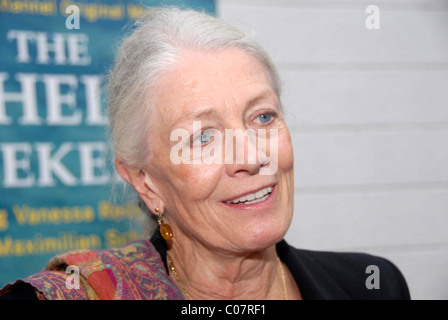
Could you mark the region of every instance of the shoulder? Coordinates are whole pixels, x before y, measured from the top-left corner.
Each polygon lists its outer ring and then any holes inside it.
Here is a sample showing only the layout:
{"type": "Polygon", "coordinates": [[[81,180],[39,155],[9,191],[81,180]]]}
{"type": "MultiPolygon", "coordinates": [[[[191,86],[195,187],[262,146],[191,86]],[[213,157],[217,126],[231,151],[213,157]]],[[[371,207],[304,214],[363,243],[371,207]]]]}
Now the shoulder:
{"type": "Polygon", "coordinates": [[[290,246],[285,243],[280,244],[280,249],[286,256],[288,266],[295,277],[305,282],[305,291],[309,291],[310,295],[317,298],[370,300],[374,299],[387,300],[391,299],[404,300],[411,299],[406,281],[398,268],[390,261],[384,258],[370,254],[354,252],[339,252],[319,251],[299,249],[290,246]]]}
{"type": "MultiPolygon", "coordinates": [[[[159,254],[151,243],[145,240],[139,240],[118,248],[99,250],[82,250],[70,251],[54,257],[47,265],[44,271],[18,281],[30,284],[47,299],[103,299],[107,300],[164,299],[175,299],[183,296],[167,274],[159,254]]],[[[11,286],[7,289],[11,292],[11,286]]]]}

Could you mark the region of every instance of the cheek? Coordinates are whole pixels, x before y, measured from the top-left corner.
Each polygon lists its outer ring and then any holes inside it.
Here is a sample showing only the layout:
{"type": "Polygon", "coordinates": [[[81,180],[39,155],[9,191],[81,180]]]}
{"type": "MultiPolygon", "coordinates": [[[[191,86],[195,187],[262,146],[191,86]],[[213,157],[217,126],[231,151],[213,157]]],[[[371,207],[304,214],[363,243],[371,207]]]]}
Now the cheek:
{"type": "Polygon", "coordinates": [[[183,192],[186,191],[193,194],[190,197],[195,200],[207,199],[212,194],[220,179],[222,170],[220,165],[188,164],[178,166],[174,172],[174,177],[178,179],[183,192]]]}
{"type": "Polygon", "coordinates": [[[286,171],[293,170],[294,163],[294,159],[293,148],[288,129],[279,130],[278,141],[278,166],[280,170],[286,171]]]}
{"type": "Polygon", "coordinates": [[[214,164],[215,165],[195,164],[173,164],[169,158],[162,161],[156,170],[158,174],[160,181],[165,181],[165,184],[170,184],[170,190],[166,193],[171,199],[175,194],[175,197],[182,201],[184,206],[187,206],[195,201],[207,199],[212,194],[222,175],[222,166],[214,164]]]}
{"type": "Polygon", "coordinates": [[[172,213],[173,228],[179,228],[186,232],[192,232],[195,234],[200,234],[211,227],[216,224],[212,212],[216,209],[212,197],[222,175],[221,170],[218,165],[213,166],[211,165],[180,164],[178,165],[173,165],[169,168],[165,177],[169,184],[169,189],[165,189],[165,197],[169,200],[166,204],[168,211],[172,213]]]}

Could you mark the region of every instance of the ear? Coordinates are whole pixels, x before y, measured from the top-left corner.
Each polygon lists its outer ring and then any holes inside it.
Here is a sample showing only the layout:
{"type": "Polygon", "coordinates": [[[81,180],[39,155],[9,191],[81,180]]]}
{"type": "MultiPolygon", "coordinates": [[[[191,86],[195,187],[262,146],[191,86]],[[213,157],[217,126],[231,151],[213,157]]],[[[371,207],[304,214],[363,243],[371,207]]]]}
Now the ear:
{"type": "Polygon", "coordinates": [[[117,157],[115,161],[115,166],[117,171],[121,177],[131,185],[132,185],[141,198],[145,203],[149,210],[153,212],[156,207],[159,208],[160,212],[164,212],[164,204],[162,200],[159,196],[156,187],[148,173],[142,169],[134,167],[127,165],[123,159],[117,157]]]}

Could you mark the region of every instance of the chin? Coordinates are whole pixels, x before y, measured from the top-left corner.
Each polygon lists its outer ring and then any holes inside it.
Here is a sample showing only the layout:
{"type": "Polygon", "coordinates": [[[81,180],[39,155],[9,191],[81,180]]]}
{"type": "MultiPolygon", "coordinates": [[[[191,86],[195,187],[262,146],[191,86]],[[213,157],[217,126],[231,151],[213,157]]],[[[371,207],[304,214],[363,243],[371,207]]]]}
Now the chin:
{"type": "Polygon", "coordinates": [[[281,241],[285,236],[289,226],[287,227],[280,226],[277,228],[273,229],[271,224],[270,226],[264,226],[261,228],[253,228],[250,233],[248,233],[245,241],[245,245],[253,251],[263,250],[272,246],[281,241]]]}

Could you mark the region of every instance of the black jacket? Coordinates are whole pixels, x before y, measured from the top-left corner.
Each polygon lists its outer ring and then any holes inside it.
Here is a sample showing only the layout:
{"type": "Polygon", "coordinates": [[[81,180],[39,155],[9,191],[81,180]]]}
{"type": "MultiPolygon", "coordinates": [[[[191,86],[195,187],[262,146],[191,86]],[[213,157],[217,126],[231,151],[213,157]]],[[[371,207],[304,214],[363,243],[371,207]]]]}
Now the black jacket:
{"type": "MultiPolygon", "coordinates": [[[[297,283],[304,300],[410,300],[410,295],[406,282],[400,271],[388,260],[375,256],[359,253],[343,253],[316,251],[297,249],[289,245],[283,240],[276,245],[279,258],[288,266],[297,283]],[[370,275],[366,270],[371,265],[378,267],[379,275],[379,288],[368,289],[366,283],[370,275]]],[[[34,289],[28,284],[20,283],[15,285],[9,293],[0,297],[0,300],[37,300],[34,289]]],[[[167,270],[166,259],[166,242],[158,235],[153,237],[151,241],[161,256],[167,270]]]]}
{"type": "Polygon", "coordinates": [[[303,250],[291,247],[284,240],[276,245],[279,258],[288,266],[298,285],[304,300],[409,300],[410,296],[406,281],[396,266],[386,259],[362,253],[344,253],[303,250]],[[379,289],[368,289],[366,282],[370,282],[371,272],[366,273],[367,267],[372,265],[378,267],[379,275],[379,289]]]}

